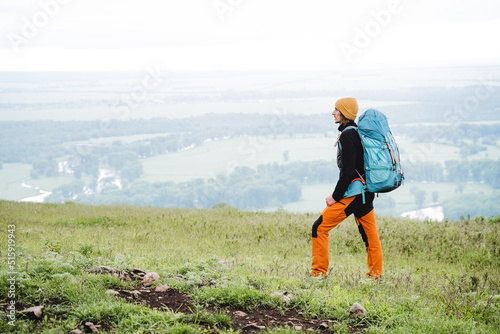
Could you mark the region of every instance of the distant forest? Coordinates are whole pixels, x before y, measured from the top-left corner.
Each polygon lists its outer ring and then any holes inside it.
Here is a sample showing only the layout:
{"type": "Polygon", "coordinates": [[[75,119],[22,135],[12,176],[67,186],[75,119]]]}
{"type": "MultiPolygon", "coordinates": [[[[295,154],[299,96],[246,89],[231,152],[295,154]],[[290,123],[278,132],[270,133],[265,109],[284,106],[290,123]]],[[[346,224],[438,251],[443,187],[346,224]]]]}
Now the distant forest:
{"type": "MultiPolygon", "coordinates": [[[[78,181],[57,188],[46,201],[61,202],[71,200],[93,204],[114,203],[125,203],[166,207],[209,207],[222,201],[241,209],[253,209],[280,205],[299,200],[301,196],[301,185],[322,182],[334,183],[338,174],[334,161],[297,162],[263,165],[255,169],[244,167],[237,168],[230,174],[222,174],[210,180],[195,180],[179,183],[166,182],[152,183],[141,181],[142,170],[141,159],[174,152],[190,147],[201,145],[208,140],[246,136],[286,136],[293,137],[300,134],[336,135],[335,126],[329,115],[208,114],[203,116],[179,119],[138,119],[126,121],[93,122],[73,121],[68,122],[38,121],[0,122],[0,169],[3,163],[28,163],[33,165],[31,178],[55,176],[59,174],[57,159],[64,157],[78,181]],[[97,178],[100,168],[111,168],[120,174],[124,184],[121,190],[111,182],[97,193],[96,182],[83,181],[83,177],[97,178]],[[104,144],[103,139],[108,137],[137,135],[142,134],[162,134],[162,136],[125,143],[118,141],[104,144]]],[[[496,141],[500,136],[500,124],[486,124],[433,125],[409,126],[398,124],[392,130],[420,142],[433,141],[459,147],[462,159],[445,161],[444,165],[430,162],[405,166],[406,182],[484,182],[496,189],[500,189],[500,161],[491,159],[467,161],[466,156],[486,149],[488,145],[496,145],[496,141]]]]}

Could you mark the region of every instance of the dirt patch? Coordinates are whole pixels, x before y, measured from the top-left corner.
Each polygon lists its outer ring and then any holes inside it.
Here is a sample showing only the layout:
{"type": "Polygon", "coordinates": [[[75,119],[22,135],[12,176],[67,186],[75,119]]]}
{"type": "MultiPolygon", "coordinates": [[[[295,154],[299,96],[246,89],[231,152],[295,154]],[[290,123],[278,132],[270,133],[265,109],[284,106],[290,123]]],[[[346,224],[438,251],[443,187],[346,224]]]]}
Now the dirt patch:
{"type": "Polygon", "coordinates": [[[240,329],[245,333],[278,327],[288,327],[304,331],[312,331],[322,333],[331,333],[332,326],[338,321],[328,320],[320,320],[316,319],[306,320],[295,310],[291,310],[287,311],[283,314],[276,310],[270,309],[260,308],[248,313],[235,309],[231,308],[226,311],[231,314],[235,330],[236,329],[240,329]]]}
{"type": "Polygon", "coordinates": [[[192,313],[194,307],[189,295],[181,293],[171,289],[163,292],[158,292],[146,289],[141,289],[139,290],[118,290],[119,296],[137,304],[143,305],[153,309],[169,309],[175,312],[187,314],[192,313]]]}
{"type": "MultiPolygon", "coordinates": [[[[333,327],[339,321],[331,320],[312,319],[306,320],[299,311],[292,309],[287,311],[283,314],[276,310],[261,307],[256,309],[251,312],[232,307],[219,308],[213,307],[204,309],[209,312],[225,312],[232,318],[232,328],[236,330],[241,330],[242,333],[250,333],[278,327],[284,328],[285,327],[293,328],[300,331],[308,331],[318,333],[332,333],[333,327]]],[[[196,310],[189,295],[178,292],[170,289],[163,292],[157,292],[152,290],[142,289],[129,291],[125,290],[120,290],[118,296],[126,299],[131,302],[155,309],[162,310],[168,309],[172,311],[187,314],[191,314],[196,310]]],[[[359,332],[365,330],[360,328],[348,328],[352,332],[359,332]]]]}

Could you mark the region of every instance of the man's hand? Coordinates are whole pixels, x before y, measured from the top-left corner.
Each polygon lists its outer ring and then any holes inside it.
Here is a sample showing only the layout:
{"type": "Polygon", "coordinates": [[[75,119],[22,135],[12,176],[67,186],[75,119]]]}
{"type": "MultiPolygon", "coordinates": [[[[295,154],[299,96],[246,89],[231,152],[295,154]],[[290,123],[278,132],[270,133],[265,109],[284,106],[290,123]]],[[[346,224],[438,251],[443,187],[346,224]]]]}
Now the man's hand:
{"type": "Polygon", "coordinates": [[[337,202],[333,199],[332,195],[331,195],[327,197],[326,200],[326,204],[327,206],[331,206],[337,202]]]}

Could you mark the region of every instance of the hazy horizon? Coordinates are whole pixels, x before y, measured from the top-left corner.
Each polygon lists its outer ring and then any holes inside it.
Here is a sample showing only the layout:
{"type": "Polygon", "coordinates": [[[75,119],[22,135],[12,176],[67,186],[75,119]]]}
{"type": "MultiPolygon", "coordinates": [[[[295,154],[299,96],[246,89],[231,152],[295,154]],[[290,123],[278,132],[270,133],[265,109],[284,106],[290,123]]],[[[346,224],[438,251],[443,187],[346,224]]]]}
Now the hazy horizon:
{"type": "MultiPolygon", "coordinates": [[[[57,120],[106,120],[120,117],[120,113],[113,112],[121,105],[131,106],[127,118],[140,118],[163,117],[172,118],[198,116],[210,113],[271,113],[280,108],[294,114],[314,114],[329,113],[336,98],[346,95],[358,98],[361,110],[394,105],[417,104],[427,100],[427,96],[434,95],[433,89],[459,90],[479,86],[494,88],[499,86],[500,66],[469,66],[462,67],[435,68],[424,72],[417,69],[398,70],[342,71],[272,71],[164,72],[150,67],[141,72],[33,72],[0,72],[0,121],[48,119],[57,120]]],[[[448,102],[449,107],[464,98],[454,92],[452,97],[441,96],[439,100],[448,102]]]]}

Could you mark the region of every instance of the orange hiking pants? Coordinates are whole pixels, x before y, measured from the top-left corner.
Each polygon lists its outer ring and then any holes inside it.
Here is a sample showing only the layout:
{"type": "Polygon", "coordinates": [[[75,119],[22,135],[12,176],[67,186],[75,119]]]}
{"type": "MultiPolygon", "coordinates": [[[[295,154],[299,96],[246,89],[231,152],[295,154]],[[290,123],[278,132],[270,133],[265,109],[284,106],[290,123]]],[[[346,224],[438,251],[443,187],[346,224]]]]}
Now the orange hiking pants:
{"type": "Polygon", "coordinates": [[[368,271],[367,276],[378,278],[382,273],[382,249],[377,230],[373,206],[374,193],[365,193],[366,201],[364,205],[361,195],[345,198],[324,209],[321,215],[314,223],[312,229],[312,269],[311,276],[326,276],[328,271],[329,261],[329,231],[335,227],[351,214],[354,214],[358,228],[366,247],[367,255],[368,271]]]}

